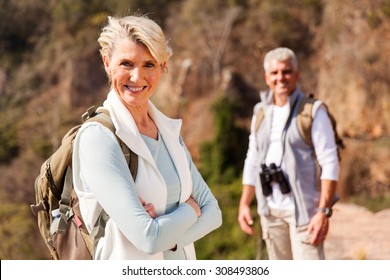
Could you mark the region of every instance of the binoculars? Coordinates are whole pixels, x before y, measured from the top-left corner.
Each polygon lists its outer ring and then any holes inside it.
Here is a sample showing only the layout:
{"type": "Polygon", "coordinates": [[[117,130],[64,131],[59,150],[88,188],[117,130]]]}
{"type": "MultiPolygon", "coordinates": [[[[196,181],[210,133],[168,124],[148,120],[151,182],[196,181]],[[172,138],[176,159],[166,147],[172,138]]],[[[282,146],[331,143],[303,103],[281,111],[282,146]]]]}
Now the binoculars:
{"type": "Polygon", "coordinates": [[[284,194],[291,192],[291,190],[289,184],[284,175],[283,172],[280,167],[277,167],[275,163],[271,163],[269,167],[265,164],[261,164],[262,171],[260,173],[260,178],[262,190],[264,196],[268,196],[272,194],[272,189],[271,182],[274,182],[279,183],[281,192],[284,194]]]}

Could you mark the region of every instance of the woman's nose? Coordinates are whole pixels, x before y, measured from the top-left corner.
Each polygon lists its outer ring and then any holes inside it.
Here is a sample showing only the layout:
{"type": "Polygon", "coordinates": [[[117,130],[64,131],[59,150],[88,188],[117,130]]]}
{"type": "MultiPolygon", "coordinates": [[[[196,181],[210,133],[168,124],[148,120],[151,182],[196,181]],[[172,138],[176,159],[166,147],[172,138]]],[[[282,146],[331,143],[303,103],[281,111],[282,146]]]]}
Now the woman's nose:
{"type": "Polygon", "coordinates": [[[141,74],[142,74],[139,68],[137,67],[136,67],[130,70],[130,80],[133,81],[137,81],[141,78],[141,74]]]}

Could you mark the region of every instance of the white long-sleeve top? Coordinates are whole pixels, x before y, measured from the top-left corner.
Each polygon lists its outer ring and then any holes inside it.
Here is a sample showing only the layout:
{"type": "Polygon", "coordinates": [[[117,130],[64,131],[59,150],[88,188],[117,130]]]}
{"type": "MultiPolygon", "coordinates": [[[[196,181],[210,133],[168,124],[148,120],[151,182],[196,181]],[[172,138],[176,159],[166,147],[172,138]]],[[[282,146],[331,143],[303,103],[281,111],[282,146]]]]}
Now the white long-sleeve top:
{"type": "Polygon", "coordinates": [[[188,152],[179,135],[181,121],[171,120],[158,111],[150,101],[150,114],[158,127],[161,138],[160,147],[167,152],[161,158],[155,157],[136,128],[135,123],[130,114],[117,97],[115,92],[111,91],[104,105],[110,112],[111,117],[117,130],[116,134],[138,155],[138,171],[136,182],[134,182],[115,135],[102,125],[94,122],[84,124],[78,133],[74,143],[73,164],[74,185],[80,201],[80,209],[88,230],[92,230],[98,216],[103,208],[110,217],[105,229],[105,235],[97,245],[95,259],[196,259],[193,242],[220,226],[222,222],[221,213],[216,200],[194,165],[188,152]],[[167,200],[171,192],[178,192],[166,184],[177,184],[177,180],[169,180],[175,176],[180,180],[180,188],[175,207],[172,200],[167,210],[167,200]],[[153,220],[142,206],[139,196],[148,203],[153,203],[159,217],[153,220]],[[202,214],[198,219],[194,210],[185,201],[191,194],[201,208],[202,214]],[[166,163],[163,173],[156,164],[166,163]],[[169,251],[177,245],[176,252],[169,251]]]}

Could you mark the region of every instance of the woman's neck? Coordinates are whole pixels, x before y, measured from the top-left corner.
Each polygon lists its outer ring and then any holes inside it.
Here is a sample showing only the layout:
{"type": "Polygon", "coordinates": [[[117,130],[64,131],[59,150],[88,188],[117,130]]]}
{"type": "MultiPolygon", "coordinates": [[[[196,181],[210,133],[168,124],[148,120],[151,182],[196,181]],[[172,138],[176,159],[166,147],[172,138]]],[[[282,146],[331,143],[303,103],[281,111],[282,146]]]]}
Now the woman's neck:
{"type": "Polygon", "coordinates": [[[150,116],[148,112],[148,108],[146,107],[128,107],[128,109],[132,116],[140,133],[154,139],[157,139],[158,135],[158,130],[156,125],[152,118],[150,116]]]}

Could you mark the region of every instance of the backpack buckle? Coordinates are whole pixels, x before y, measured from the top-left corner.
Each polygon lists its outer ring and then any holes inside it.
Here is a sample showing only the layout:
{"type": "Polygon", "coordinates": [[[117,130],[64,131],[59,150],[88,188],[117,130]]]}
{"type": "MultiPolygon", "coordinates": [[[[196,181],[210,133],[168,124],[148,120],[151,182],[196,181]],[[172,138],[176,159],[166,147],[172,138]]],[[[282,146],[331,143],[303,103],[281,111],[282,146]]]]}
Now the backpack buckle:
{"type": "Polygon", "coordinates": [[[39,211],[46,210],[46,208],[44,202],[42,200],[37,204],[31,204],[30,207],[34,215],[37,216],[39,211]]]}
{"type": "Polygon", "coordinates": [[[96,115],[96,107],[94,106],[92,106],[88,108],[86,112],[82,115],[82,118],[83,122],[84,122],[90,118],[91,118],[96,115]]]}

